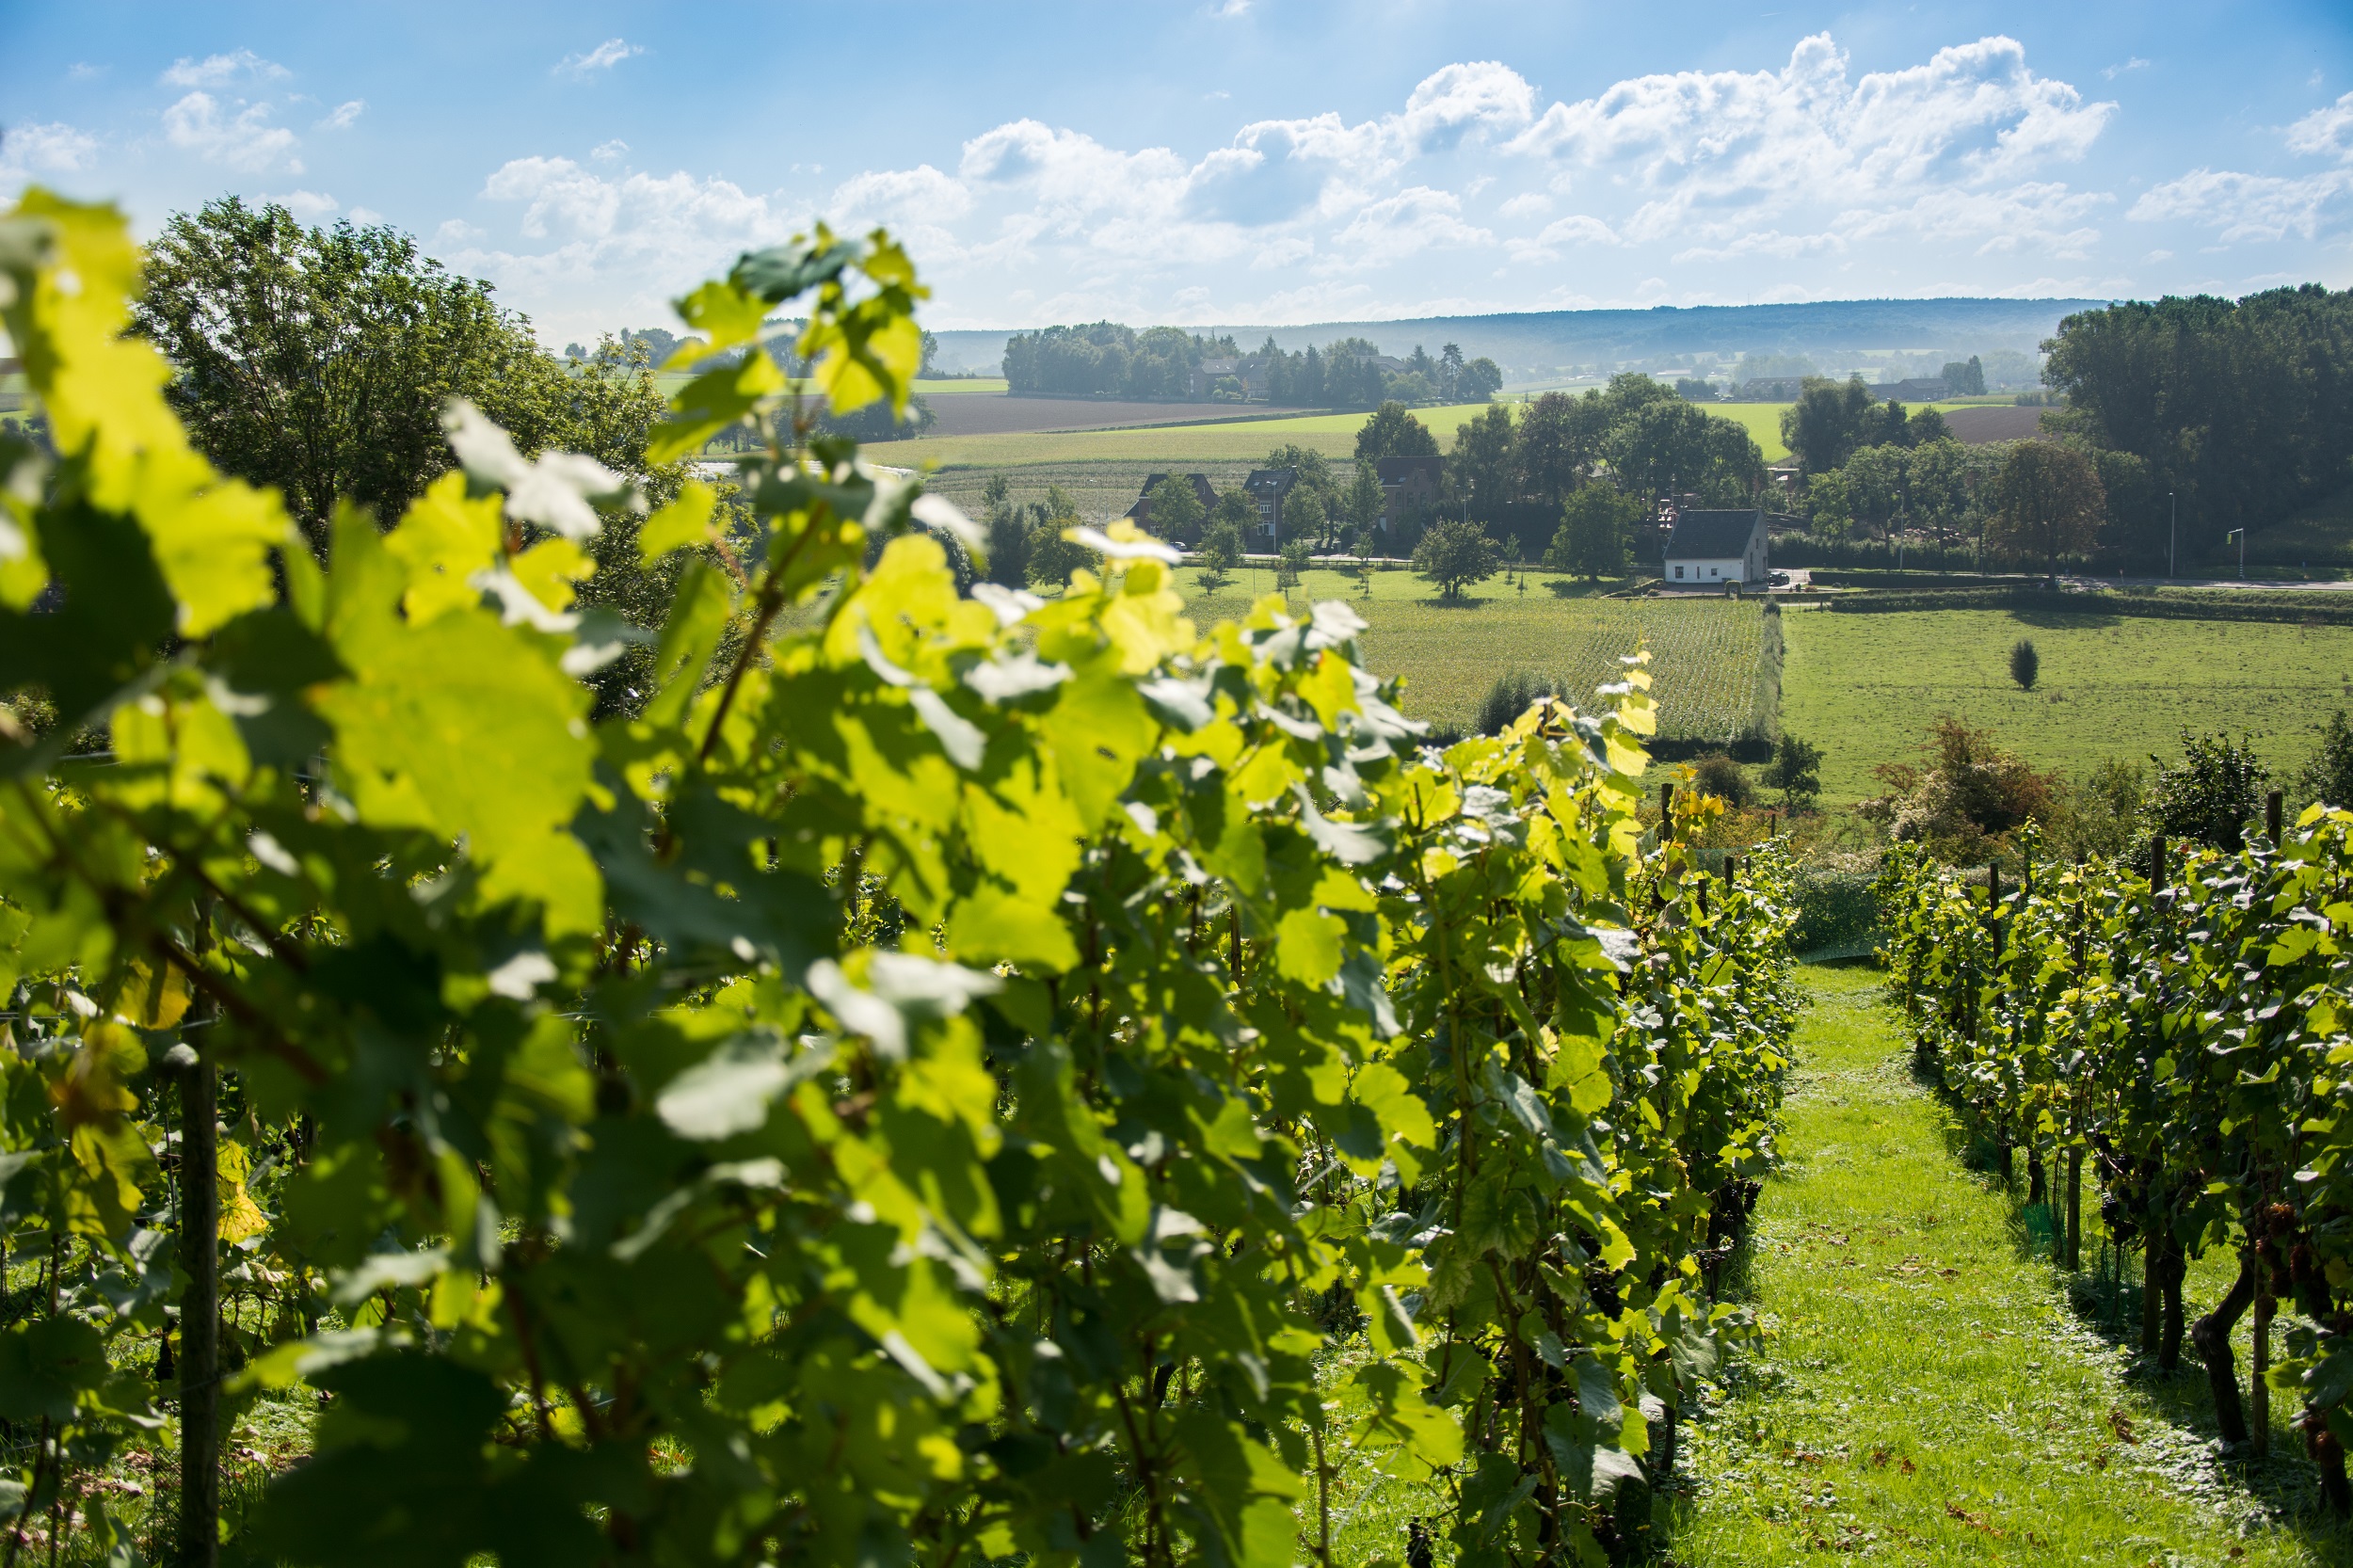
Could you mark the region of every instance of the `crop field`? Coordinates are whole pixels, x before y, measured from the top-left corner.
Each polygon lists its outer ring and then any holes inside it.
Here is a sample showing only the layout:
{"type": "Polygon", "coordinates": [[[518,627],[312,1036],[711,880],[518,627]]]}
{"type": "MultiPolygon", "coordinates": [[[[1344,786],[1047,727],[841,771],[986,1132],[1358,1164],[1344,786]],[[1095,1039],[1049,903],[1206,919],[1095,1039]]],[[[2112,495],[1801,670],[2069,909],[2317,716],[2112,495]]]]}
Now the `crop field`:
{"type": "Polygon", "coordinates": [[[1929,722],[1947,712],[1987,728],[2039,766],[2077,774],[2103,760],[2178,757],[2180,729],[2246,731],[2276,771],[2298,766],[2313,748],[2313,729],[2339,707],[2353,709],[2353,629],[1988,610],[1845,615],[1811,609],[1786,613],[1782,726],[1824,748],[1824,801],[1843,805],[1880,792],[1874,765],[1916,759],[1929,722]],[[2022,636],[2034,640],[2041,674],[2034,691],[2022,693],[2007,675],[2008,651],[2022,636]]]}
{"type": "MultiPolygon", "coordinates": [[[[1593,687],[1620,678],[1619,659],[1648,642],[1663,736],[1726,739],[1760,721],[1770,702],[1761,605],[1725,600],[1621,600],[1603,598],[1579,582],[1531,572],[1526,593],[1495,578],[1460,604],[1443,604],[1425,582],[1403,569],[1372,572],[1369,600],[1352,572],[1318,569],[1289,596],[1295,609],[1319,599],[1343,599],[1371,625],[1362,643],[1368,664],[1380,673],[1406,678],[1405,712],[1445,727],[1469,728],[1482,699],[1501,674],[1523,671],[1556,680],[1580,707],[1592,707],[1593,687]]],[[[1204,594],[1192,568],[1179,572],[1190,613],[1201,626],[1246,614],[1255,595],[1273,591],[1273,572],[1264,567],[1233,574],[1219,593],[1204,594]]]]}

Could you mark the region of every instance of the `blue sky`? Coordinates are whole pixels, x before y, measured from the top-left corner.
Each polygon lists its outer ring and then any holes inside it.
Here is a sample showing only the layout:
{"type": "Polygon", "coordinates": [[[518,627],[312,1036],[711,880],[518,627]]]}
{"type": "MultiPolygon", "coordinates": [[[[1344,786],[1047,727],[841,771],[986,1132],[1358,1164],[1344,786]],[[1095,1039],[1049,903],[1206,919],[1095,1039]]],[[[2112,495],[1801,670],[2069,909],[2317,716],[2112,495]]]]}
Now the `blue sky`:
{"type": "Polygon", "coordinates": [[[902,232],[936,292],[925,320],[943,328],[1072,321],[1286,323],[1506,310],[1965,294],[2114,296],[2353,281],[2353,7],[2338,4],[1785,6],[1195,0],[1192,5],[521,6],[31,5],[0,1],[0,196],[30,181],[124,203],[142,232],[220,193],[281,200],[308,218],[392,222],[451,265],[488,279],[552,342],[672,320],[665,302],[749,247],[786,238],[816,218],[902,232]]]}

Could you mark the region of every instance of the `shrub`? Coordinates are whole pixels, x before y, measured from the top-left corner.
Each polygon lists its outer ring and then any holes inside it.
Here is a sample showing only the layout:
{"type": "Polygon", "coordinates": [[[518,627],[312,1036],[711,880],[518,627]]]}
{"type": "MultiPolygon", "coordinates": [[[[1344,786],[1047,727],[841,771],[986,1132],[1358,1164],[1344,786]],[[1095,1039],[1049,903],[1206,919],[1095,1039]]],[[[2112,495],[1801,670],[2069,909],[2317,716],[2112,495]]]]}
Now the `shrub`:
{"type": "Polygon", "coordinates": [[[1711,753],[1696,759],[1691,764],[1694,776],[1694,785],[1701,792],[1714,796],[1733,808],[1746,807],[1750,802],[1753,792],[1748,779],[1737,762],[1723,753],[1711,753]]]}
{"type": "Polygon", "coordinates": [[[1219,521],[1211,525],[1205,533],[1199,545],[1198,555],[1205,583],[1214,585],[1235,568],[1241,557],[1240,534],[1230,522],[1219,521]]]}
{"type": "Polygon", "coordinates": [[[1296,539],[1284,545],[1279,553],[1276,576],[1277,587],[1297,586],[1310,561],[1310,549],[1305,541],[1296,539]]]}
{"type": "Polygon", "coordinates": [[[1433,525],[1416,547],[1413,559],[1417,573],[1439,587],[1442,598],[1459,598],[1463,588],[1494,576],[1501,564],[1497,545],[1480,523],[1451,519],[1433,525]]]}
{"type": "Polygon", "coordinates": [[[2349,725],[2345,709],[2336,711],[2322,730],[2319,748],[2296,777],[2297,792],[2302,805],[2319,802],[2336,806],[2353,806],[2353,725],[2349,725]]]}
{"type": "Polygon", "coordinates": [[[1775,747],[1774,755],[1765,773],[1765,782],[1783,791],[1785,803],[1794,806],[1810,803],[1819,794],[1820,785],[1818,771],[1824,756],[1819,747],[1785,730],[1775,747]]]}
{"type": "Polygon", "coordinates": [[[2009,669],[2011,680],[2024,691],[2030,691],[2035,687],[2039,675],[2039,654],[2031,639],[2021,639],[2013,646],[2009,657],[2009,669]]]}
{"type": "Polygon", "coordinates": [[[1874,771],[1888,787],[1888,794],[1861,803],[1857,810],[1867,820],[1883,824],[1897,841],[1917,841],[1946,860],[1981,860],[2006,844],[2009,834],[2031,821],[2053,823],[2060,815],[2065,798],[2064,785],[2057,774],[2040,771],[1995,742],[1991,733],[1948,715],[1934,721],[1929,742],[1936,759],[1925,769],[1907,763],[1881,764],[1874,771]]]}
{"type": "Polygon", "coordinates": [[[2246,823],[2256,815],[2268,771],[2254,753],[2251,736],[2243,735],[2236,743],[2220,734],[2198,737],[2186,729],[2181,733],[2185,756],[2180,766],[2169,766],[2153,756],[2155,771],[2142,810],[2142,824],[2148,831],[2228,851],[2241,847],[2246,823]]]}
{"type": "Polygon", "coordinates": [[[1489,735],[1498,734],[1524,712],[1529,705],[1540,698],[1559,693],[1559,683],[1527,671],[1513,671],[1498,677],[1480,704],[1476,725],[1477,733],[1489,735]]]}
{"type": "Polygon", "coordinates": [[[1026,568],[1032,584],[1053,590],[1066,585],[1074,570],[1093,568],[1097,558],[1093,550],[1064,536],[1064,529],[1079,524],[1076,517],[1050,517],[1029,532],[1026,568]]]}
{"type": "Polygon", "coordinates": [[[2112,857],[2127,854],[2138,833],[2139,817],[2147,790],[2147,771],[2138,764],[2121,760],[2111,760],[2096,765],[2077,782],[2072,792],[2065,838],[2083,855],[2112,857]]]}

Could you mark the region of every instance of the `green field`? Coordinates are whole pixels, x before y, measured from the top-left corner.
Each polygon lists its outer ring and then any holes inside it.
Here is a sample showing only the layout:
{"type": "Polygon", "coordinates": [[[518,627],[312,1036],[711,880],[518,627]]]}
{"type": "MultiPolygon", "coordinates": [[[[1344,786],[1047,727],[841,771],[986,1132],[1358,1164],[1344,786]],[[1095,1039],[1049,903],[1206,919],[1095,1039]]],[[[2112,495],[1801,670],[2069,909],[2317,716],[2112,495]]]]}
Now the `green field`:
{"type": "Polygon", "coordinates": [[[2177,758],[2180,729],[2247,731],[2275,771],[2298,765],[2313,749],[2313,729],[2338,707],[2353,709],[2353,630],[2248,622],[2200,621],[1990,610],[1843,615],[1815,609],[1785,614],[1783,727],[1824,747],[1824,800],[1843,805],[1881,792],[1870,770],[1881,762],[1916,760],[1929,722],[1947,712],[1987,728],[2039,766],[2077,773],[2105,759],[2177,758]],[[2006,673],[2009,649],[2023,636],[2035,641],[2041,675],[2034,692],[2020,692],[2006,673]]]}
{"type": "MultiPolygon", "coordinates": [[[[1533,572],[1525,595],[1497,577],[1460,604],[1441,603],[1426,582],[1401,569],[1374,572],[1369,600],[1352,573],[1313,569],[1289,596],[1295,609],[1323,598],[1346,600],[1371,625],[1361,643],[1369,668],[1408,681],[1403,705],[1409,714],[1452,728],[1467,728],[1498,676],[1522,670],[1559,680],[1580,708],[1593,709],[1592,689],[1621,675],[1618,659],[1648,642],[1663,735],[1727,740],[1757,720],[1766,664],[1762,610],[1758,601],[1609,600],[1571,580],[1533,572]]],[[[1273,570],[1263,567],[1235,573],[1218,594],[1203,594],[1192,568],[1178,573],[1190,614],[1201,627],[1246,615],[1255,595],[1273,591],[1273,570]]]]}

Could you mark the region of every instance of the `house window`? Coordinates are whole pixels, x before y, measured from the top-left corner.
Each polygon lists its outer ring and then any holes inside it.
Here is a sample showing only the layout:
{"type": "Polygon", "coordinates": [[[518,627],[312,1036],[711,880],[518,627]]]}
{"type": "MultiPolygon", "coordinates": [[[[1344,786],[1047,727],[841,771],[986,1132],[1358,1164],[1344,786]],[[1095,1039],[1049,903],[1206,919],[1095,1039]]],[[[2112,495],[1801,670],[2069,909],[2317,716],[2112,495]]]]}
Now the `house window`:
{"type": "Polygon", "coordinates": [[[1674,574],[1677,579],[1682,579],[1685,574],[1685,568],[1681,566],[1676,566],[1674,574]]]}
{"type": "Polygon", "coordinates": [[[1709,577],[1716,578],[1721,576],[1721,568],[1711,567],[1709,569],[1709,577]]]}

